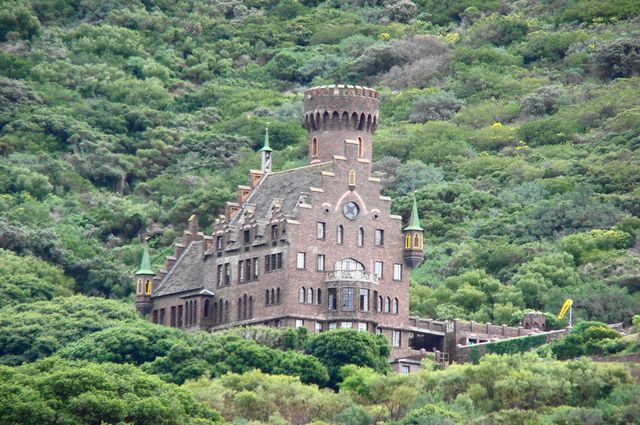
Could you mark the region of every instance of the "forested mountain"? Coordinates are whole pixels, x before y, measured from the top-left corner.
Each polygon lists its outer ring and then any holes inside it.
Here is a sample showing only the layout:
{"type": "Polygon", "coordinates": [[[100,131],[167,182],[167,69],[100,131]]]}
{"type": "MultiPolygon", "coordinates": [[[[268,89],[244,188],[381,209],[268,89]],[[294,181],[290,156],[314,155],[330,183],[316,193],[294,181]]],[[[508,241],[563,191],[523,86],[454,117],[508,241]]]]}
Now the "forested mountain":
{"type": "MultiPolygon", "coordinates": [[[[105,415],[85,423],[210,423],[222,420],[212,409],[239,423],[373,423],[384,420],[394,424],[510,423],[639,423],[640,393],[624,369],[527,357],[489,357],[480,364],[410,377],[389,376],[374,355],[353,362],[367,369],[328,370],[302,335],[271,336],[277,345],[233,336],[187,336],[141,323],[132,307],[132,274],[141,256],[143,235],[148,236],[156,269],[194,212],[206,230],[258,162],[264,129],[269,126],[276,170],[306,164],[307,139],[301,124],[303,89],[316,85],[343,83],[373,86],[381,93],[381,119],[374,143],[374,165],[397,212],[407,218],[414,192],[425,232],[425,262],[412,273],[411,311],[438,319],[460,318],[516,325],[527,308],[556,314],[565,298],[572,298],[577,319],[629,323],[640,311],[640,33],[640,3],[634,0],[331,0],[327,1],[215,0],[0,0],[0,364],[11,365],[0,368],[0,423],[84,423],[86,411],[101,410],[105,415]],[[305,384],[340,386],[340,395],[305,384]],[[203,375],[213,378],[174,387],[203,375]],[[302,377],[273,377],[249,370],[302,377]]],[[[557,356],[604,350],[588,343],[589,335],[575,334],[584,351],[546,350],[557,356]]]]}

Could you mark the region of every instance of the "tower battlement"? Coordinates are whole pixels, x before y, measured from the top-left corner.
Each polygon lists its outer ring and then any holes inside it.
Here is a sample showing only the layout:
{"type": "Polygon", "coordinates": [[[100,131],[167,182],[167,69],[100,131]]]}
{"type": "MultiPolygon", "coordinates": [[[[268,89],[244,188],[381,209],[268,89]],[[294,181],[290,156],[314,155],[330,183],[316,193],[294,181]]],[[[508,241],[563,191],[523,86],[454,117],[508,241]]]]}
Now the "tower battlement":
{"type": "Polygon", "coordinates": [[[310,139],[309,157],[311,162],[332,160],[333,155],[346,155],[344,144],[345,139],[360,141],[361,146],[358,151],[358,157],[371,159],[371,137],[378,125],[379,103],[379,94],[376,90],[366,87],[350,85],[330,85],[314,87],[306,90],[304,94],[304,126],[308,131],[310,139]]]}

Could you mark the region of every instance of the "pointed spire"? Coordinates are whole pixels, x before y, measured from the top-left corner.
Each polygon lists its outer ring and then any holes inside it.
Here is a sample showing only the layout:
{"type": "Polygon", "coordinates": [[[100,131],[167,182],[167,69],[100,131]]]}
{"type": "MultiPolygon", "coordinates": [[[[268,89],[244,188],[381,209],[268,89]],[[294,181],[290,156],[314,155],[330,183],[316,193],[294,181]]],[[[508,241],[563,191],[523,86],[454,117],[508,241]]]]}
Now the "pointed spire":
{"type": "Polygon", "coordinates": [[[265,128],[264,144],[262,148],[261,147],[261,151],[266,152],[270,152],[273,150],[270,148],[269,141],[269,134],[268,127],[265,128]]]}
{"type": "Polygon", "coordinates": [[[408,231],[412,230],[415,231],[423,231],[422,227],[420,226],[420,222],[418,212],[416,199],[414,191],[413,198],[413,203],[411,215],[409,221],[409,225],[403,230],[408,231]]]}
{"type": "Polygon", "coordinates": [[[156,275],[151,268],[150,260],[147,242],[145,238],[144,244],[144,248],[143,255],[141,261],[139,270],[134,275],[156,275]]]}

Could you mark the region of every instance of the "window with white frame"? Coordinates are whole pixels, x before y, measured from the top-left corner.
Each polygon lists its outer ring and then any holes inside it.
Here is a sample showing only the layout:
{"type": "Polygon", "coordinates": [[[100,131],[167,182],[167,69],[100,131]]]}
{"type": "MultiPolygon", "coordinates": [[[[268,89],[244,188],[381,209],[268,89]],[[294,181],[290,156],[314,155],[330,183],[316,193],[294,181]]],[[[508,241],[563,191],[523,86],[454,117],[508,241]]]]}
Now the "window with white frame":
{"type": "Polygon", "coordinates": [[[329,330],[333,330],[337,329],[337,324],[336,322],[332,322],[330,323],[329,324],[329,330]]]}
{"type": "Polygon", "coordinates": [[[394,298],[392,306],[392,313],[394,314],[398,314],[399,310],[399,303],[398,298],[394,298]]]}
{"type": "Polygon", "coordinates": [[[316,267],[317,271],[325,271],[325,255],[323,254],[318,254],[317,257],[316,267]]]}
{"type": "Polygon", "coordinates": [[[403,374],[409,374],[410,372],[410,366],[408,365],[402,365],[401,372],[403,374]]]}
{"type": "Polygon", "coordinates": [[[382,229],[376,229],[375,232],[375,236],[374,240],[375,246],[383,246],[384,244],[384,230],[382,229]]]}
{"type": "Polygon", "coordinates": [[[383,262],[381,261],[375,261],[374,266],[374,271],[376,275],[379,279],[382,279],[383,275],[383,262]]]}
{"type": "Polygon", "coordinates": [[[400,264],[396,263],[395,265],[394,263],[393,280],[398,281],[402,280],[402,264],[400,264]]]}
{"type": "Polygon", "coordinates": [[[358,325],[358,330],[361,331],[365,331],[365,333],[368,329],[367,323],[361,322],[359,322],[358,325]]]}
{"type": "Polygon", "coordinates": [[[300,328],[304,326],[304,320],[300,319],[296,319],[295,323],[295,327],[298,328],[300,328]]]}
{"type": "Polygon", "coordinates": [[[307,297],[306,302],[312,304],[313,302],[314,296],[314,292],[313,288],[309,287],[307,291],[307,297]]]}
{"type": "Polygon", "coordinates": [[[322,323],[317,321],[315,323],[315,332],[318,333],[322,331],[322,323]]]}
{"type": "Polygon", "coordinates": [[[316,238],[320,240],[321,240],[325,239],[325,235],[326,225],[324,222],[317,222],[316,231],[316,238]]]}
{"type": "Polygon", "coordinates": [[[306,293],[305,292],[305,288],[303,287],[299,289],[299,303],[305,303],[305,297],[306,293]]]}
{"type": "Polygon", "coordinates": [[[349,321],[344,321],[342,322],[340,327],[346,329],[351,329],[353,327],[353,323],[349,321]]]}
{"type": "Polygon", "coordinates": [[[340,224],[337,228],[337,244],[343,244],[344,240],[344,227],[341,225],[340,224]]]}
{"type": "Polygon", "coordinates": [[[401,345],[401,332],[397,330],[393,330],[392,333],[392,347],[400,347],[401,345]]]}
{"type": "Polygon", "coordinates": [[[364,245],[364,230],[361,226],[358,230],[357,235],[357,246],[359,247],[363,247],[364,245]]]}
{"type": "Polygon", "coordinates": [[[359,298],[359,307],[360,311],[369,311],[369,289],[362,288],[360,289],[359,298]]]}
{"type": "Polygon", "coordinates": [[[342,310],[349,311],[353,311],[354,309],[355,288],[351,287],[342,288],[342,310]]]}
{"type": "Polygon", "coordinates": [[[296,265],[297,269],[305,269],[306,258],[306,254],[303,252],[298,252],[297,255],[297,260],[296,265]]]}

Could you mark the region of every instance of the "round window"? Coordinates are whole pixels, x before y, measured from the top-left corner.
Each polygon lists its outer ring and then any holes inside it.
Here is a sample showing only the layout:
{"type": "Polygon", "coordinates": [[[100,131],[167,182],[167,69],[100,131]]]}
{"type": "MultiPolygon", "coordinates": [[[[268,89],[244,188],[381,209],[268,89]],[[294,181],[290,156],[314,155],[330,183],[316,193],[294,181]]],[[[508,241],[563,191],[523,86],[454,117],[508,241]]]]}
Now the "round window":
{"type": "Polygon", "coordinates": [[[359,212],[359,208],[357,204],[355,202],[349,201],[343,207],[343,213],[348,219],[352,220],[356,218],[359,212]]]}

